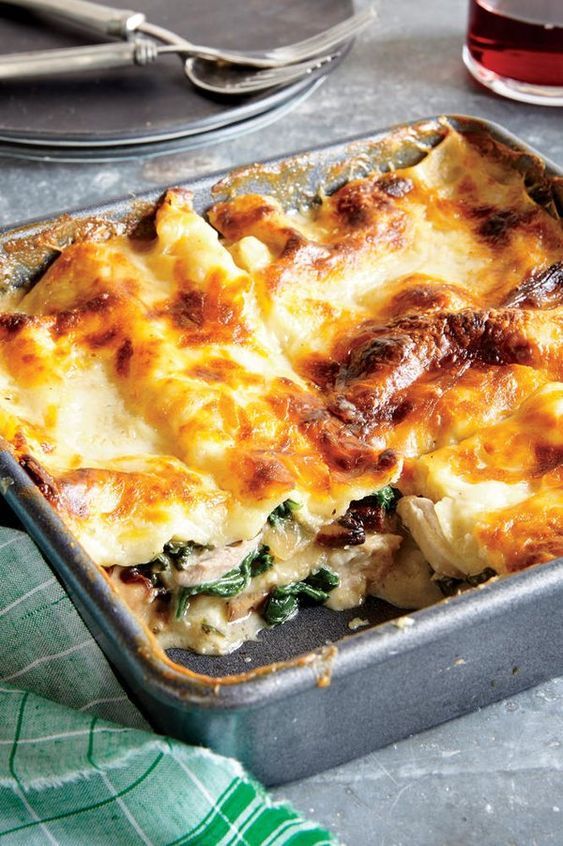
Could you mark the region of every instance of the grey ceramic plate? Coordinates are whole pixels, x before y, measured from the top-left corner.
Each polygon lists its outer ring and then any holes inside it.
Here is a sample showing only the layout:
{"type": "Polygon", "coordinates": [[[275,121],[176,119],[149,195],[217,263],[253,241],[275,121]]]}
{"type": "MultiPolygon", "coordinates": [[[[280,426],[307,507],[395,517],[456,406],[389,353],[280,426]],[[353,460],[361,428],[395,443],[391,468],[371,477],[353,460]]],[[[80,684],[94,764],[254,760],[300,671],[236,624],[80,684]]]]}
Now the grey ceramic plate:
{"type": "MultiPolygon", "coordinates": [[[[0,490],[62,579],[78,609],[153,725],[160,731],[238,758],[268,785],[301,778],[497,700],[563,672],[563,559],[512,575],[401,618],[401,611],[376,600],[343,614],[324,608],[303,609],[295,620],[262,634],[229,657],[200,656],[179,648],[163,653],[115,594],[103,574],[79,546],[4,444],[0,444],[0,490]],[[359,614],[370,625],[352,633],[347,621],[359,614]]],[[[224,173],[189,182],[198,212],[233,192],[265,191],[293,204],[312,198],[320,187],[329,191],[372,166],[405,166],[421,159],[423,152],[441,141],[444,119],[430,119],[313,151],[298,157],[241,170],[231,182],[224,173]],[[211,190],[220,177],[226,177],[216,194],[211,190]]],[[[0,233],[0,278],[15,284],[32,284],[64,244],[90,230],[98,218],[132,227],[155,206],[160,191],[141,196],[0,233]]],[[[463,132],[495,137],[520,153],[512,159],[541,203],[556,203],[563,214],[563,182],[556,167],[546,162],[505,130],[481,120],[456,116],[446,119],[463,132]]]]}
{"type": "MultiPolygon", "coordinates": [[[[0,83],[0,140],[31,145],[96,147],[167,141],[176,138],[218,130],[220,126],[239,123],[285,103],[311,87],[310,77],[284,89],[275,89],[237,101],[212,99],[197,92],[185,78],[180,60],[174,56],[163,56],[154,67],[136,67],[47,80],[0,83]]],[[[352,0],[289,0],[273,3],[260,0],[172,0],[162,3],[141,0],[131,4],[116,2],[117,6],[131,5],[147,14],[148,19],[201,43],[243,49],[277,46],[309,36],[340,21],[352,11],[352,0]]],[[[69,46],[96,42],[100,39],[81,28],[32,16],[0,3],[0,53],[69,46]]]]}
{"type": "Polygon", "coordinates": [[[311,95],[324,82],[324,75],[320,75],[317,79],[310,81],[308,85],[275,106],[246,119],[227,124],[213,130],[191,134],[168,140],[140,141],[128,144],[88,146],[52,145],[45,143],[31,144],[0,138],[0,153],[2,157],[47,161],[72,162],[100,162],[131,159],[140,157],[149,158],[181,152],[226,141],[268,126],[290,112],[311,95]]]}

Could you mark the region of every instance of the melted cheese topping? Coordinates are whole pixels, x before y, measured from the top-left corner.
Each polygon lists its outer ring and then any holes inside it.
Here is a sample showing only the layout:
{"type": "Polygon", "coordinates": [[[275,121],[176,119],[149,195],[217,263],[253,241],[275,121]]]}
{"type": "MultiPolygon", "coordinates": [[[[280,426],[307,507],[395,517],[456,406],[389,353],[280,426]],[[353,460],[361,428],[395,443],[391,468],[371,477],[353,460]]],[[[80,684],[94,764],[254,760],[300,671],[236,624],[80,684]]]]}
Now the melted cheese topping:
{"type": "MultiPolygon", "coordinates": [[[[308,211],[284,210],[276,198],[248,194],[214,206],[207,222],[193,211],[189,193],[170,190],[156,213],[156,237],[148,242],[121,237],[69,246],[27,294],[5,296],[0,317],[0,432],[92,557],[104,567],[151,561],[173,537],[216,549],[263,537],[268,515],[289,497],[301,505],[292,539],[270,536],[276,566],[252,581],[237,603],[210,596],[194,598],[188,619],[167,627],[162,642],[185,643],[201,651],[227,651],[261,627],[255,609],[272,588],[303,578],[323,564],[338,572],[342,582],[329,601],[337,609],[359,603],[368,592],[412,608],[439,598],[433,578],[475,575],[489,567],[501,574],[563,554],[561,444],[563,306],[563,237],[561,224],[530,198],[510,153],[494,143],[473,140],[449,129],[441,142],[416,166],[349,182],[308,211]],[[398,508],[404,527],[369,534],[362,545],[329,551],[314,542],[317,529],[343,516],[352,503],[391,483],[406,493],[398,508]]],[[[122,583],[116,570],[111,579],[134,605],[147,588],[122,583]]],[[[156,630],[163,622],[144,608],[156,630]]]]}
{"type": "Polygon", "coordinates": [[[455,445],[437,450],[412,461],[406,471],[404,488],[418,495],[404,497],[399,504],[399,513],[435,570],[446,575],[475,575],[488,566],[501,574],[546,561],[563,554],[563,383],[550,382],[535,392],[507,417],[455,445]],[[420,496],[427,498],[422,504],[420,496]]]}
{"type": "Polygon", "coordinates": [[[53,501],[93,557],[102,565],[126,565],[151,560],[171,537],[189,538],[201,544],[219,546],[256,536],[271,511],[291,494],[300,500],[308,523],[318,525],[345,511],[351,499],[360,498],[398,477],[399,461],[393,454],[369,445],[329,412],[321,392],[296,374],[261,319],[251,276],[238,268],[212,228],[192,211],[190,198],[180,191],[171,191],[157,213],[157,239],[147,247],[119,237],[105,243],[79,243],[66,250],[2,324],[0,413],[3,434],[16,444],[19,455],[32,454],[52,478],[53,501]]]}

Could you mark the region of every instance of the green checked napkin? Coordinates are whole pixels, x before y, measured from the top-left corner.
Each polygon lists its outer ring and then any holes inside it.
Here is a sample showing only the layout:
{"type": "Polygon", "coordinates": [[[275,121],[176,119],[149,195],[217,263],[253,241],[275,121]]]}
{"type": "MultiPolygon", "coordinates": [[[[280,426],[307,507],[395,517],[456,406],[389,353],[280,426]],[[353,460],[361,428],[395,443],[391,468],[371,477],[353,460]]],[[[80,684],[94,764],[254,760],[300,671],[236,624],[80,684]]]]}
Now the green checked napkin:
{"type": "Polygon", "coordinates": [[[112,844],[190,844],[194,846],[319,846],[337,843],[329,833],[301,819],[290,807],[272,803],[263,789],[245,773],[237,762],[153,733],[121,687],[100,650],[73,607],[70,600],[28,536],[15,529],[0,527],[0,841],[14,846],[38,844],[112,844]]]}

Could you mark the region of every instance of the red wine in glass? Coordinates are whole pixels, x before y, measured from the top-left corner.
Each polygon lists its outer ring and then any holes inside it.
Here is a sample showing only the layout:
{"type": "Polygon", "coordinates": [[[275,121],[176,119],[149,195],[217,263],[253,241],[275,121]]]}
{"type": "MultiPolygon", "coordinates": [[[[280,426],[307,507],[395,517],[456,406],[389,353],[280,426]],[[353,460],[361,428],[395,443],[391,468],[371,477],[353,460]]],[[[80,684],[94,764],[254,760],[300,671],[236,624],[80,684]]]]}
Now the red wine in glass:
{"type": "Polygon", "coordinates": [[[563,105],[563,0],[470,0],[468,34],[464,52],[464,61],[468,69],[477,80],[498,93],[518,100],[545,105],[563,105]]]}

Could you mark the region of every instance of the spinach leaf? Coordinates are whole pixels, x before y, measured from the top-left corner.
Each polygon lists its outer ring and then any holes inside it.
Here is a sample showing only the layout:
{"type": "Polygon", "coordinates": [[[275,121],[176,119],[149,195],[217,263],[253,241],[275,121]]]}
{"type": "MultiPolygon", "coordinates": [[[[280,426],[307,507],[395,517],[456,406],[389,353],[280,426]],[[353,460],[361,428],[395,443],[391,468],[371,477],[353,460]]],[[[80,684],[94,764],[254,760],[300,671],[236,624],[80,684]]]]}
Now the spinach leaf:
{"type": "Polygon", "coordinates": [[[467,586],[475,587],[486,582],[497,574],[492,568],[486,568],[477,574],[458,579],[451,577],[444,577],[437,580],[438,587],[444,596],[448,597],[457,595],[467,586]]]}
{"type": "Polygon", "coordinates": [[[301,504],[291,499],[287,499],[274,509],[267,518],[270,525],[274,526],[278,525],[285,520],[291,518],[294,512],[298,510],[302,507],[301,504]]]}
{"type": "Polygon", "coordinates": [[[459,580],[451,577],[444,577],[436,580],[439,589],[444,597],[450,597],[458,594],[463,583],[459,580]]]}
{"type": "Polygon", "coordinates": [[[189,597],[202,594],[227,598],[234,597],[246,589],[251,578],[264,572],[272,566],[274,562],[272,557],[269,553],[269,547],[262,545],[257,549],[248,554],[237,568],[232,569],[216,580],[182,588],[179,590],[176,611],[176,619],[181,618],[187,611],[189,597]]]}
{"type": "Polygon", "coordinates": [[[156,574],[164,572],[170,569],[172,564],[172,560],[165,552],[161,552],[149,563],[151,570],[152,574],[156,574]]]}
{"type": "Polygon", "coordinates": [[[199,552],[211,549],[211,547],[205,545],[201,545],[193,541],[174,541],[172,540],[164,545],[163,553],[158,556],[156,560],[166,557],[177,570],[185,570],[190,566],[193,560],[193,556],[199,552]]]}
{"type": "Polygon", "coordinates": [[[267,623],[272,626],[282,624],[295,616],[299,609],[300,601],[307,600],[320,604],[327,601],[330,591],[339,585],[340,579],[337,574],[325,568],[320,568],[319,570],[307,577],[304,581],[291,583],[287,585],[274,588],[267,600],[263,610],[262,615],[267,623]]]}
{"type": "Polygon", "coordinates": [[[289,594],[282,588],[275,588],[270,595],[263,610],[262,615],[268,625],[273,626],[284,623],[295,616],[298,611],[298,598],[294,595],[289,594]]]}
{"type": "Polygon", "coordinates": [[[306,582],[313,587],[326,592],[329,592],[340,584],[340,576],[327,568],[320,568],[318,570],[307,577],[306,582]]]}
{"type": "Polygon", "coordinates": [[[183,589],[178,592],[176,603],[176,611],[175,615],[176,619],[181,619],[185,614],[189,605],[189,593],[186,592],[186,589],[183,589]]]}
{"type": "Polygon", "coordinates": [[[372,494],[370,498],[374,498],[378,504],[386,511],[391,513],[395,511],[397,502],[402,496],[398,489],[388,485],[372,494]]]}
{"type": "Polygon", "coordinates": [[[198,544],[193,541],[177,541],[171,540],[165,544],[162,551],[149,562],[153,573],[161,573],[168,570],[172,567],[178,570],[185,570],[192,562],[194,555],[203,550],[208,550],[213,547],[198,544]]]}
{"type": "Polygon", "coordinates": [[[481,584],[487,581],[498,574],[491,568],[485,568],[484,570],[477,574],[471,576],[467,576],[465,580],[472,586],[476,586],[481,584]]]}
{"type": "Polygon", "coordinates": [[[269,551],[269,547],[266,545],[262,545],[254,552],[249,554],[244,560],[241,566],[244,566],[247,559],[249,559],[250,573],[251,579],[269,570],[274,565],[274,560],[269,551]]]}

